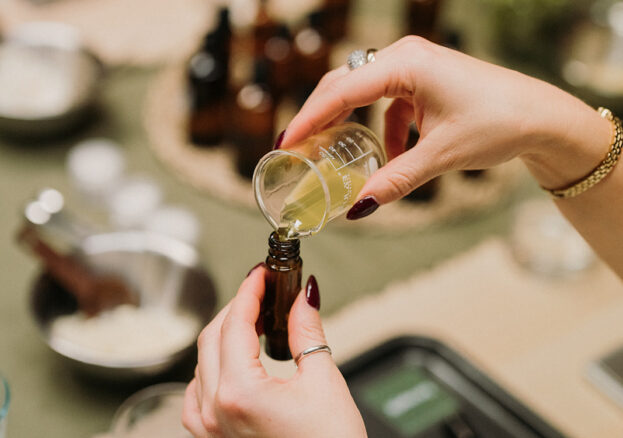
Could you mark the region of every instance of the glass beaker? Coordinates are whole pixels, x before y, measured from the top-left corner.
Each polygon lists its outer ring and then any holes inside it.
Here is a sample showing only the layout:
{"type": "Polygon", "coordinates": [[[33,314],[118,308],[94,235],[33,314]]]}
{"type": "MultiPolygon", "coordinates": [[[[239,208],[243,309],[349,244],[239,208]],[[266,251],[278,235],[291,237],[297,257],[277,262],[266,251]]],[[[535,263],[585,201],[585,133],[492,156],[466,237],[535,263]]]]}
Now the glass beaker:
{"type": "Polygon", "coordinates": [[[267,154],[259,161],[253,176],[253,186],[256,200],[260,209],[268,221],[283,238],[296,238],[311,235],[321,230],[326,223],[348,210],[355,202],[358,194],[369,177],[387,161],[385,150],[373,132],[364,126],[354,123],[346,123],[326,129],[286,149],[273,151],[267,154]]]}
{"type": "Polygon", "coordinates": [[[0,438],[6,438],[7,419],[10,400],[10,392],[8,383],[6,379],[0,374],[0,438]]]}

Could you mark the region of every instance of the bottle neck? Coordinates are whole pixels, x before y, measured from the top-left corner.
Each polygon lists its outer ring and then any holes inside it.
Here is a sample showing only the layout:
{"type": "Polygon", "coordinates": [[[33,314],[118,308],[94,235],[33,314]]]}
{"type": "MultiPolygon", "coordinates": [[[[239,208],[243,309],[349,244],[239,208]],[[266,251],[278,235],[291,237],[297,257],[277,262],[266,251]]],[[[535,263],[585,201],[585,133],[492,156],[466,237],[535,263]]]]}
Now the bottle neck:
{"type": "Polygon", "coordinates": [[[281,240],[276,232],[272,232],[268,240],[269,246],[267,261],[269,269],[275,268],[277,270],[291,269],[300,263],[300,240],[296,239],[281,240]]]}

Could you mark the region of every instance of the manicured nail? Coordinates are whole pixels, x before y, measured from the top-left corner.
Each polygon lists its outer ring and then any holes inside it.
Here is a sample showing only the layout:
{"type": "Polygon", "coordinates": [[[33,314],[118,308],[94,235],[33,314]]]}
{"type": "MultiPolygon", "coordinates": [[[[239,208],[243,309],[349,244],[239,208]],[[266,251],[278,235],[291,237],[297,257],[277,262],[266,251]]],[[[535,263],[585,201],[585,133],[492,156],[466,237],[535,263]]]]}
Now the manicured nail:
{"type": "Polygon", "coordinates": [[[367,216],[371,214],[379,208],[379,204],[373,196],[366,196],[355,203],[348,212],[346,216],[348,220],[356,220],[367,216]]]}
{"type": "Polygon", "coordinates": [[[306,300],[308,304],[318,310],[320,309],[320,298],[318,285],[315,278],[312,274],[308,280],[306,286],[306,300]]]}
{"type": "Polygon", "coordinates": [[[285,132],[287,131],[283,130],[277,137],[273,150],[275,150],[279,149],[284,138],[285,132]]]}
{"type": "Polygon", "coordinates": [[[250,276],[253,271],[257,269],[257,268],[261,266],[265,266],[265,264],[264,262],[260,262],[251,269],[248,273],[246,277],[250,276]]]}

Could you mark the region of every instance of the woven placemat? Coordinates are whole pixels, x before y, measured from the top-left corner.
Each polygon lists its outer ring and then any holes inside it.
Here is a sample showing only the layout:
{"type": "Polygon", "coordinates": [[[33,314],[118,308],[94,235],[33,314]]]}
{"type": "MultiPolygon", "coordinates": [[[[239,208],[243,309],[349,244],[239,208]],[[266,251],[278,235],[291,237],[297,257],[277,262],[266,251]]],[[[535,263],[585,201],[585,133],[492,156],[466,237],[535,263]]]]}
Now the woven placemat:
{"type": "MultiPolygon", "coordinates": [[[[225,144],[215,148],[199,148],[189,142],[187,131],[188,108],[184,67],[178,66],[166,69],[155,79],[148,92],[144,115],[144,121],[152,149],[162,162],[183,180],[195,187],[225,201],[250,208],[257,208],[253,195],[250,181],[239,176],[234,167],[234,156],[232,148],[225,144]]],[[[386,205],[376,213],[363,220],[349,223],[349,227],[369,227],[391,229],[418,228],[493,206],[510,193],[525,173],[520,163],[512,162],[487,171],[485,177],[475,180],[467,179],[458,172],[447,174],[441,177],[439,191],[434,201],[424,204],[402,201],[386,205]]],[[[373,108],[373,127],[378,124],[384,107],[382,103],[373,108]]],[[[281,111],[276,126],[282,129],[287,123],[287,111],[281,111]]]]}

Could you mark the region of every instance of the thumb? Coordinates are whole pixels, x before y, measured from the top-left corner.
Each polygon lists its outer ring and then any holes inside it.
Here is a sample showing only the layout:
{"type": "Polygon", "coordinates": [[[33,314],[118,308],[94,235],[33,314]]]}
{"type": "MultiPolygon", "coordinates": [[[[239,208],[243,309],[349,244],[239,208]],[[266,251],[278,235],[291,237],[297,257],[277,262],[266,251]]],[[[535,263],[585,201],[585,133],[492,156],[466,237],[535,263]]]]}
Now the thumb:
{"type": "Polygon", "coordinates": [[[448,166],[444,167],[445,160],[440,155],[440,151],[427,139],[421,137],[416,146],[393,159],[379,169],[371,176],[358,194],[358,200],[347,214],[347,219],[359,219],[372,213],[379,206],[402,198],[418,187],[447,170],[448,166]]]}
{"type": "MultiPolygon", "coordinates": [[[[318,310],[320,303],[319,291],[317,283],[314,276],[310,276],[306,286],[297,297],[290,312],[288,324],[289,340],[290,349],[294,358],[303,351],[311,347],[327,344],[318,310]]],[[[303,372],[305,368],[316,367],[317,365],[329,363],[334,367],[334,362],[329,354],[323,352],[307,356],[299,362],[299,369],[303,372]]]]}

